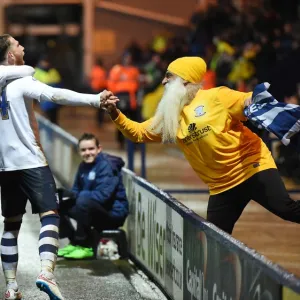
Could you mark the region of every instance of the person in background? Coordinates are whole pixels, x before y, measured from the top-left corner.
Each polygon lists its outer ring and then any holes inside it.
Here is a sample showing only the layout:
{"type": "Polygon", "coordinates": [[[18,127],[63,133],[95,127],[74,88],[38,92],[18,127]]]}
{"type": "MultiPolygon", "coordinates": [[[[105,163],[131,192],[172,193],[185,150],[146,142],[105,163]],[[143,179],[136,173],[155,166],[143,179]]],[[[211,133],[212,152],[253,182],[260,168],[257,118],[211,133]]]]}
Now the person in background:
{"type": "MultiPolygon", "coordinates": [[[[107,72],[105,68],[104,67],[103,62],[101,58],[97,58],[94,65],[93,66],[89,77],[90,83],[90,87],[92,91],[98,93],[102,91],[107,88],[107,72]]],[[[101,125],[103,121],[104,113],[102,110],[98,110],[98,121],[99,125],[101,125]]]]}
{"type": "Polygon", "coordinates": [[[143,70],[145,74],[143,79],[144,85],[142,89],[143,95],[141,105],[141,119],[147,119],[153,116],[155,112],[157,106],[163,94],[163,85],[161,85],[161,81],[164,75],[165,65],[167,64],[163,57],[158,53],[152,53],[151,60],[144,66],[143,70]]]}
{"type": "Polygon", "coordinates": [[[78,145],[78,150],[82,160],[79,166],[72,189],[70,191],[62,189],[58,192],[64,200],[60,201],[59,213],[60,217],[60,238],[69,238],[70,244],[63,248],[59,249],[58,256],[73,259],[79,259],[92,258],[95,254],[95,250],[99,241],[98,234],[107,229],[111,230],[117,229],[123,225],[128,214],[128,203],[126,193],[123,184],[121,170],[124,165],[123,159],[117,157],[111,156],[102,152],[102,148],[97,138],[92,134],[88,133],[84,133],[79,140],[78,145]],[[69,218],[75,219],[78,225],[75,231],[69,218]]]}
{"type": "MultiPolygon", "coordinates": [[[[134,66],[132,55],[129,52],[124,55],[123,59],[122,64],[118,64],[114,66],[111,70],[109,74],[108,81],[108,89],[116,95],[120,99],[119,106],[122,111],[125,111],[129,118],[133,120],[138,120],[138,109],[137,94],[139,87],[139,81],[140,73],[138,68],[134,66]]],[[[123,149],[125,141],[123,135],[117,132],[117,137],[119,144],[120,148],[123,149]]]]}
{"type": "MultiPolygon", "coordinates": [[[[61,81],[62,83],[61,77],[57,69],[55,69],[52,65],[48,56],[42,56],[37,65],[35,69],[35,71],[34,78],[35,78],[41,82],[53,87],[61,87],[61,81]]],[[[41,105],[40,105],[42,110],[50,121],[55,124],[57,124],[59,105],[55,103],[48,101],[41,101],[41,105]]]]}

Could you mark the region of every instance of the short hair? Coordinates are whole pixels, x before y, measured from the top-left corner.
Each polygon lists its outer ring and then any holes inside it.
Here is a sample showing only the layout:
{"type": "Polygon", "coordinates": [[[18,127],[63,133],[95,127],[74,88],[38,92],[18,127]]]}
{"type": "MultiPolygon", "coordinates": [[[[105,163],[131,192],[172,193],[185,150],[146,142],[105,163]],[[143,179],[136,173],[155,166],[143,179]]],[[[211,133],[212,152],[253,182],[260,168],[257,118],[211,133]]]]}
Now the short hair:
{"type": "Polygon", "coordinates": [[[10,37],[11,39],[11,35],[7,34],[2,34],[4,35],[0,35],[0,62],[2,62],[6,60],[6,57],[9,47],[10,49],[11,43],[9,39],[10,37]]]}
{"type": "Polygon", "coordinates": [[[78,148],[80,143],[80,142],[84,140],[94,140],[97,147],[101,146],[100,145],[100,143],[98,139],[94,134],[88,133],[84,133],[79,139],[78,144],[78,148]]]}

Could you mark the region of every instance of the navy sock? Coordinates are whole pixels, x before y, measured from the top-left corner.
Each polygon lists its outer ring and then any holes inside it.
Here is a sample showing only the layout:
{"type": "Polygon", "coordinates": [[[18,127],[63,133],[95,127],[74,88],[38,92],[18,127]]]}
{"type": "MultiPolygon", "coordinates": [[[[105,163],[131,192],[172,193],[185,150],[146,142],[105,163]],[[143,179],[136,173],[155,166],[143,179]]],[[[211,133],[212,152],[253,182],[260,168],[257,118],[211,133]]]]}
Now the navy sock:
{"type": "Polygon", "coordinates": [[[54,270],[57,258],[57,254],[59,243],[59,216],[56,214],[52,214],[41,217],[41,227],[39,239],[39,251],[41,263],[41,267],[42,271],[46,271],[53,272],[54,270]]]}
{"type": "Polygon", "coordinates": [[[1,241],[1,254],[2,266],[5,278],[7,283],[14,282],[16,281],[16,276],[18,261],[18,245],[17,240],[22,221],[22,216],[20,216],[20,220],[15,221],[11,222],[4,221],[4,230],[1,241]]]}

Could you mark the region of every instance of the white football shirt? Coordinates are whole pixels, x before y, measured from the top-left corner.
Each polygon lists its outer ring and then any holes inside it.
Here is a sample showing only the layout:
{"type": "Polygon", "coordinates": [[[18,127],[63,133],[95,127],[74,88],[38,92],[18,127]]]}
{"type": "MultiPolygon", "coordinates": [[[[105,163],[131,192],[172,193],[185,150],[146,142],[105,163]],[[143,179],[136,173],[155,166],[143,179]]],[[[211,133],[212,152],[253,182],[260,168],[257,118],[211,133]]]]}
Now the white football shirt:
{"type": "Polygon", "coordinates": [[[0,111],[0,131],[1,135],[0,150],[0,171],[9,171],[27,169],[41,167],[47,165],[47,161],[40,145],[38,133],[38,127],[33,108],[33,99],[39,100],[48,100],[59,104],[74,105],[91,105],[98,108],[100,104],[100,95],[82,94],[63,89],[53,88],[42,83],[30,76],[19,79],[14,80],[8,84],[1,94],[0,111]]]}

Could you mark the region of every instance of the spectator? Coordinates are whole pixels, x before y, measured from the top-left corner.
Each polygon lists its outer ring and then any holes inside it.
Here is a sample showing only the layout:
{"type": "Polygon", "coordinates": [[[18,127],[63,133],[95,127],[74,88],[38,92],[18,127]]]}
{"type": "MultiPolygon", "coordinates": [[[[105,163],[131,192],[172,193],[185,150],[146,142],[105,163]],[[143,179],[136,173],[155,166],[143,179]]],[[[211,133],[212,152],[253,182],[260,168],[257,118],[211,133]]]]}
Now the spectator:
{"type": "Polygon", "coordinates": [[[103,62],[99,57],[92,68],[90,75],[90,86],[93,91],[97,93],[98,93],[106,89],[107,85],[107,73],[103,65],[103,62]]]}
{"type": "Polygon", "coordinates": [[[60,198],[60,215],[61,219],[60,226],[60,238],[69,238],[70,244],[58,251],[58,256],[73,259],[78,259],[91,258],[96,254],[95,250],[99,239],[99,233],[106,229],[114,230],[122,226],[128,214],[128,202],[122,180],[121,169],[124,165],[123,159],[104,154],[97,138],[92,134],[85,133],[79,140],[78,147],[82,162],[79,166],[73,187],[71,191],[63,190],[59,190],[60,198]],[[69,218],[77,220],[77,227],[75,231],[69,218]]]}
{"type": "MultiPolygon", "coordinates": [[[[138,120],[138,115],[137,94],[139,87],[139,79],[140,73],[138,68],[134,66],[133,58],[131,54],[127,52],[124,56],[122,64],[115,65],[111,70],[109,74],[108,83],[108,89],[110,90],[120,99],[119,106],[122,110],[126,112],[129,117],[133,120],[138,120]]],[[[121,149],[124,148],[124,139],[122,135],[118,131],[117,135],[118,141],[121,149]]]]}
{"type": "MultiPolygon", "coordinates": [[[[61,77],[59,73],[52,65],[48,57],[49,56],[42,56],[36,68],[35,69],[35,73],[34,77],[38,80],[50,86],[55,87],[60,87],[61,85],[61,77]]],[[[53,102],[45,101],[41,101],[40,105],[42,110],[50,121],[53,123],[57,124],[59,105],[53,102]]]]}
{"type": "Polygon", "coordinates": [[[139,65],[142,61],[142,56],[143,52],[142,49],[138,43],[134,40],[128,45],[124,53],[125,57],[128,54],[132,55],[131,56],[131,58],[134,63],[134,64],[139,65]]]}
{"type": "Polygon", "coordinates": [[[151,118],[154,114],[158,104],[163,95],[163,86],[161,85],[161,81],[164,75],[166,66],[168,64],[164,57],[162,57],[157,53],[153,53],[151,60],[145,65],[144,69],[146,73],[146,83],[143,90],[144,94],[141,106],[141,119],[146,119],[151,118]]]}
{"type": "Polygon", "coordinates": [[[157,53],[153,53],[153,54],[150,61],[144,66],[145,78],[146,76],[145,82],[144,93],[146,94],[154,91],[161,83],[164,73],[164,71],[161,66],[162,66],[162,61],[161,56],[157,53]]]}
{"type": "MultiPolygon", "coordinates": [[[[107,88],[107,73],[103,65],[103,62],[99,57],[92,68],[90,75],[90,87],[93,91],[94,92],[98,93],[102,91],[107,88]]],[[[98,110],[98,121],[99,125],[101,125],[103,121],[104,113],[102,110],[98,110]]]]}

